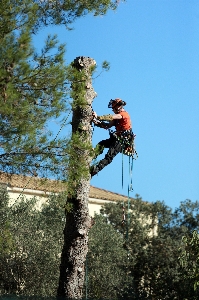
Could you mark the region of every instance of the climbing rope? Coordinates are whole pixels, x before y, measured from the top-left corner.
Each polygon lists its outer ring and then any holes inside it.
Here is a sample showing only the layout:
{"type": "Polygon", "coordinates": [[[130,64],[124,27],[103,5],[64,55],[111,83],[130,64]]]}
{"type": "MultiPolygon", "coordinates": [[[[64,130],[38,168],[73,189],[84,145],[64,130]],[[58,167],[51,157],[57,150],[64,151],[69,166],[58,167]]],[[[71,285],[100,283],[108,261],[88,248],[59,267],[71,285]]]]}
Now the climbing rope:
{"type": "Polygon", "coordinates": [[[122,211],[123,211],[122,218],[122,226],[124,226],[126,222],[125,208],[124,202],[123,200],[122,211]]]}
{"type": "Polygon", "coordinates": [[[124,171],[123,172],[124,167],[123,164],[124,166],[123,162],[124,158],[123,160],[123,145],[122,148],[122,190],[123,188],[123,183],[124,171]]]}
{"type": "Polygon", "coordinates": [[[130,180],[130,184],[129,191],[133,191],[133,183],[132,185],[133,177],[133,162],[134,158],[129,156],[129,168],[130,180]]]}
{"type": "MultiPolygon", "coordinates": [[[[131,151],[131,155],[128,155],[129,159],[128,160],[128,165],[129,171],[128,169],[129,175],[128,191],[127,210],[127,216],[126,218],[125,208],[125,204],[123,200],[122,209],[122,226],[124,227],[125,245],[125,246],[127,250],[129,249],[128,244],[129,235],[130,217],[130,192],[134,191],[133,190],[133,160],[135,159],[133,155],[134,154],[136,153],[137,158],[138,157],[137,153],[133,147],[133,151],[131,151]],[[126,233],[125,231],[126,229],[126,233]],[[125,225],[127,226],[124,226],[125,225]]],[[[124,152],[123,150],[124,148],[124,142],[122,145],[122,189],[123,187],[123,181],[124,181],[123,176],[124,170],[123,172],[124,160],[123,156],[124,152]]],[[[128,260],[129,258],[129,251],[128,253],[128,260]]]]}
{"type": "Polygon", "coordinates": [[[126,240],[128,244],[129,231],[130,219],[129,209],[130,211],[130,198],[129,191],[130,193],[129,186],[128,184],[128,197],[127,212],[127,221],[126,236],[126,240]]]}

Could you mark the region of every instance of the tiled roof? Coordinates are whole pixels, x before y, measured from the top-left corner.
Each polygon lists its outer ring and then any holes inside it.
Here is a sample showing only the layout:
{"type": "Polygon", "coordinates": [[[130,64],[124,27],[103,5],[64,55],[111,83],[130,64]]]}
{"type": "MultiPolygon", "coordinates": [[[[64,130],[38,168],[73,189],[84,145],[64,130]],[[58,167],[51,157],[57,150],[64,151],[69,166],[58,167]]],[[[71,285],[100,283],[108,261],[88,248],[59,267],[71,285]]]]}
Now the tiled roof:
{"type": "MultiPolygon", "coordinates": [[[[64,181],[60,181],[49,179],[44,179],[36,177],[25,176],[21,175],[11,174],[0,172],[0,183],[6,184],[10,187],[14,187],[26,189],[38,190],[46,192],[61,192],[66,190],[67,188],[67,183],[62,182],[64,181]]],[[[92,198],[107,200],[116,201],[124,201],[128,199],[128,197],[127,196],[116,193],[102,189],[91,186],[90,189],[90,193],[89,197],[92,198]]]]}
{"type": "MultiPolygon", "coordinates": [[[[90,198],[94,198],[107,200],[116,201],[127,201],[128,199],[128,197],[127,196],[116,193],[103,189],[98,188],[91,186],[90,189],[90,198]]],[[[133,198],[130,199],[133,200],[133,198]]]]}

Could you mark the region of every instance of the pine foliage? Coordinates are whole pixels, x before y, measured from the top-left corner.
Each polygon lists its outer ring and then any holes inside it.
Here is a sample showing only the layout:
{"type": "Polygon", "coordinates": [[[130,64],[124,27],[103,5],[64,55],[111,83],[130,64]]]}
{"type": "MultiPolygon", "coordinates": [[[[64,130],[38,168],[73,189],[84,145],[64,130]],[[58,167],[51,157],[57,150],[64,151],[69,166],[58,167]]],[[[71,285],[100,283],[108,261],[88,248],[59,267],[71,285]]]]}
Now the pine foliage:
{"type": "Polygon", "coordinates": [[[38,28],[44,24],[47,25],[52,24],[56,24],[60,25],[61,24],[65,25],[69,29],[71,29],[71,25],[78,17],[85,16],[90,13],[94,15],[94,16],[103,15],[109,10],[115,10],[119,4],[119,0],[83,0],[77,1],[65,0],[61,1],[51,0],[53,1],[46,0],[42,1],[38,0],[33,1],[39,6],[38,15],[38,21],[36,24],[36,28],[38,28]]]}
{"type": "Polygon", "coordinates": [[[68,92],[66,73],[67,69],[64,63],[64,57],[65,49],[64,45],[59,45],[56,36],[48,36],[40,53],[35,50],[32,44],[32,29],[36,21],[35,13],[38,7],[30,1],[21,1],[2,1],[0,9],[1,18],[0,23],[1,28],[0,37],[0,55],[1,59],[0,66],[0,139],[0,169],[7,172],[33,174],[38,172],[38,167],[41,175],[44,170],[48,170],[48,175],[56,170],[52,166],[60,163],[60,157],[67,142],[67,139],[53,139],[52,135],[48,127],[48,122],[53,118],[58,118],[63,111],[67,109],[66,99],[68,92]]]}

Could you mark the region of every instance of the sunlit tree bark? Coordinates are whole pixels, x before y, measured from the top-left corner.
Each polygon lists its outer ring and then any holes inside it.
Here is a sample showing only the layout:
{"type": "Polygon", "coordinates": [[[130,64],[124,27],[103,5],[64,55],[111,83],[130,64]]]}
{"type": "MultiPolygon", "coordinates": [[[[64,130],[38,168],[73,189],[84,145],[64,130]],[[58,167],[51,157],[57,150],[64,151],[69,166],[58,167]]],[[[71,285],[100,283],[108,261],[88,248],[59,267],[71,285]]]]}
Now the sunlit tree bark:
{"type": "Polygon", "coordinates": [[[72,68],[74,69],[72,81],[72,95],[74,100],[72,105],[73,109],[71,147],[69,163],[69,170],[67,178],[68,186],[68,195],[66,205],[66,223],[64,231],[64,244],[62,252],[60,268],[60,275],[58,291],[58,296],[68,299],[81,299],[83,290],[85,274],[84,264],[88,250],[88,234],[92,221],[89,215],[88,208],[88,202],[90,186],[90,179],[89,168],[91,160],[91,150],[92,128],[91,124],[92,118],[92,101],[96,95],[91,83],[91,78],[92,70],[95,65],[95,61],[87,57],[78,57],[73,61],[72,68]]]}

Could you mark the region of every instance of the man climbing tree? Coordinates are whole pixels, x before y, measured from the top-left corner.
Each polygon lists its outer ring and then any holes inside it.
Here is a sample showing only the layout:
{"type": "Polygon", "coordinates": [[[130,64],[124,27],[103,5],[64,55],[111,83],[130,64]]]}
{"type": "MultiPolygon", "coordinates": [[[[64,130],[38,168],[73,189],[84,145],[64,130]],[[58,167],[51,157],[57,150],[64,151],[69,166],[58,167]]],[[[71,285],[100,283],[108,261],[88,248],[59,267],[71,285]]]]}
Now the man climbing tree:
{"type": "Polygon", "coordinates": [[[119,153],[123,151],[126,152],[130,151],[133,152],[133,149],[131,148],[134,137],[132,130],[132,125],[131,121],[130,116],[123,108],[126,104],[126,102],[118,98],[114,100],[110,100],[107,108],[112,108],[114,115],[109,115],[97,116],[97,112],[93,112],[93,118],[94,116],[93,122],[96,126],[101,128],[108,129],[115,125],[116,131],[113,132],[109,131],[110,135],[110,138],[99,142],[95,149],[96,156],[103,153],[104,148],[109,148],[108,152],[102,160],[96,165],[92,166],[90,172],[92,177],[100,171],[106,166],[111,163],[114,157],[119,153]],[[103,121],[109,121],[108,123],[103,121]]]}

